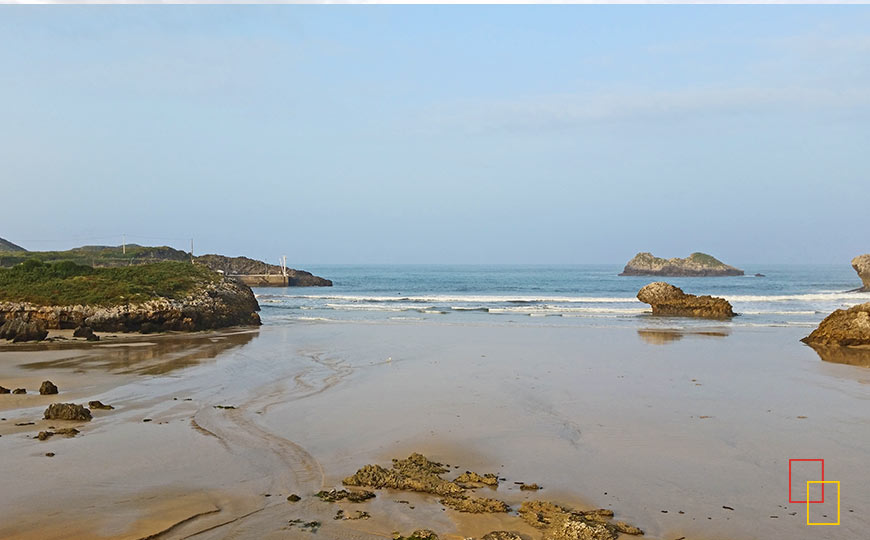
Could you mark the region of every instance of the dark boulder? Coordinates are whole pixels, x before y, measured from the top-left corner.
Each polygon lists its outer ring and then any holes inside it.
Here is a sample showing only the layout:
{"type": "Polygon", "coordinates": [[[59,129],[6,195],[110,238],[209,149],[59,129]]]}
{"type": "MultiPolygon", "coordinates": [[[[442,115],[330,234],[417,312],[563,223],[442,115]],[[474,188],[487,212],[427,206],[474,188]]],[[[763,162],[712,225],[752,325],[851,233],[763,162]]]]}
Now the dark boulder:
{"type": "Polygon", "coordinates": [[[97,400],[93,400],[88,403],[90,409],[111,410],[115,409],[110,405],[104,404],[100,401],[97,400]]]}
{"type": "Polygon", "coordinates": [[[95,335],[93,329],[88,326],[79,326],[74,330],[73,335],[75,337],[84,338],[88,341],[99,341],[99,336],[95,335]]]}
{"type": "Polygon", "coordinates": [[[84,421],[90,421],[92,418],[90,410],[80,405],[69,403],[56,403],[50,405],[45,411],[44,418],[48,420],[61,420],[84,421]]]}
{"type": "Polygon", "coordinates": [[[44,324],[38,320],[29,322],[18,318],[6,320],[0,328],[0,339],[6,339],[15,342],[38,341],[44,340],[48,334],[44,324]]]}
{"type": "Polygon", "coordinates": [[[22,388],[17,388],[12,391],[12,394],[26,394],[26,389],[22,388]]]}
{"type": "Polygon", "coordinates": [[[11,390],[2,386],[0,386],[0,394],[10,394],[11,392],[11,390]]]}
{"type": "Polygon", "coordinates": [[[50,381],[43,381],[38,392],[42,395],[58,394],[58,387],[50,381]]]}

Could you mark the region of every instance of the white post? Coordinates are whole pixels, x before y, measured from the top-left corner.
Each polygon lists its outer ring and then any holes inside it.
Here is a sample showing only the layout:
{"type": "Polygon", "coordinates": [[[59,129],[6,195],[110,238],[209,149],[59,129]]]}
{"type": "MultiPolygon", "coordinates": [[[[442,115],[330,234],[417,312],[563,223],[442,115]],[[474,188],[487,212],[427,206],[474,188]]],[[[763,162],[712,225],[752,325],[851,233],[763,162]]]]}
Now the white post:
{"type": "Polygon", "coordinates": [[[122,254],[126,254],[126,245],[125,234],[122,234],[122,254]]]}

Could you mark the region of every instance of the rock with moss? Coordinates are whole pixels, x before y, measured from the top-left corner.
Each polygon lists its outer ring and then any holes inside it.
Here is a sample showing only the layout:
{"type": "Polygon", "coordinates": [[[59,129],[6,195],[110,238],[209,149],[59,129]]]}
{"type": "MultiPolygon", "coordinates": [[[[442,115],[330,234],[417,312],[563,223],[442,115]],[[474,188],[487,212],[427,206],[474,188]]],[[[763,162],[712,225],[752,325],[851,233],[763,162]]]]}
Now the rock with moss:
{"type": "Polygon", "coordinates": [[[394,540],[439,540],[438,536],[435,532],[428,529],[418,529],[413,532],[408,536],[406,537],[399,534],[394,534],[393,537],[394,540]]]}
{"type": "Polygon", "coordinates": [[[353,475],[344,479],[343,484],[349,486],[358,486],[376,488],[386,488],[431,493],[444,496],[464,493],[465,489],[456,483],[444,479],[440,476],[449,471],[440,463],[431,461],[419,453],[414,453],[405,459],[394,459],[392,467],[388,469],[377,464],[367,465],[360,469],[353,475]]]}
{"type": "Polygon", "coordinates": [[[44,419],[49,420],[90,421],[92,418],[90,410],[81,405],[70,403],[53,403],[44,411],[44,419]]]}
{"type": "Polygon", "coordinates": [[[856,257],[851,261],[852,266],[858,274],[864,285],[858,291],[866,292],[870,292],[870,254],[864,254],[856,257]]]}
{"type": "Polygon", "coordinates": [[[664,282],[655,282],[645,286],[638,292],[637,297],[640,301],[649,304],[652,308],[653,315],[725,319],[735,316],[731,305],[728,301],[722,298],[707,296],[697,296],[684,293],[680,288],[664,282]]]}
{"type": "Polygon", "coordinates": [[[471,471],[466,471],[457,477],[454,482],[464,487],[476,487],[476,485],[484,485],[492,487],[497,487],[499,482],[497,475],[490,473],[486,473],[482,475],[471,471]]]}
{"type": "Polygon", "coordinates": [[[167,262],[123,268],[92,268],[70,263],[47,264],[31,260],[12,268],[0,269],[0,320],[18,320],[50,329],[88,327],[92,330],[112,332],[195,331],[235,326],[260,325],[258,302],[249,287],[201,266],[175,262],[167,262]]]}
{"type": "Polygon", "coordinates": [[[444,497],[439,502],[443,505],[463,513],[505,513],[510,511],[510,507],[504,502],[496,499],[463,495],[444,497]]]}
{"type": "Polygon", "coordinates": [[[524,501],[519,510],[519,516],[532,526],[543,530],[542,540],[617,540],[621,534],[642,535],[643,531],[638,528],[622,522],[611,522],[613,511],[606,509],[600,509],[588,511],[577,511],[550,501],[524,501]]]}
{"type": "Polygon", "coordinates": [[[692,253],[688,258],[675,258],[667,259],[656,257],[648,252],[641,252],[625,265],[621,276],[658,276],[681,277],[703,277],[736,276],[744,275],[744,271],[724,263],[712,256],[700,252],[692,253]]]}
{"type": "Polygon", "coordinates": [[[838,347],[849,346],[865,346],[870,345],[870,302],[861,304],[846,309],[839,309],[827,316],[811,334],[801,340],[814,347],[827,346],[834,346],[838,347]]]}
{"type": "Polygon", "coordinates": [[[374,492],[366,490],[340,490],[333,489],[329,490],[322,490],[314,495],[325,502],[336,502],[347,499],[350,502],[363,502],[375,497],[376,496],[374,492]]]}

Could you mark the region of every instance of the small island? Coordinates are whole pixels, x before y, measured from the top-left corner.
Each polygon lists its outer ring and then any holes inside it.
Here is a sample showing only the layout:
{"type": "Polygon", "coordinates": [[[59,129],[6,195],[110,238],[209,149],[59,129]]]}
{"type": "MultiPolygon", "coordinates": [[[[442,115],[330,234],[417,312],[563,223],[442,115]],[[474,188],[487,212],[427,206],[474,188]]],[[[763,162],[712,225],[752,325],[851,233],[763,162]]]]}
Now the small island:
{"type": "Polygon", "coordinates": [[[45,263],[34,258],[10,268],[0,268],[0,323],[4,324],[4,338],[16,341],[42,340],[49,329],[89,329],[86,331],[129,332],[194,331],[246,325],[260,325],[259,305],[250,288],[238,281],[196,263],[164,262],[123,267],[95,268],[68,261],[45,263]]]}
{"type": "Polygon", "coordinates": [[[648,252],[641,252],[625,265],[624,269],[620,276],[657,276],[680,277],[702,277],[741,276],[745,274],[743,270],[727,265],[710,255],[698,252],[692,253],[688,258],[675,258],[667,259],[656,257],[648,252]]]}

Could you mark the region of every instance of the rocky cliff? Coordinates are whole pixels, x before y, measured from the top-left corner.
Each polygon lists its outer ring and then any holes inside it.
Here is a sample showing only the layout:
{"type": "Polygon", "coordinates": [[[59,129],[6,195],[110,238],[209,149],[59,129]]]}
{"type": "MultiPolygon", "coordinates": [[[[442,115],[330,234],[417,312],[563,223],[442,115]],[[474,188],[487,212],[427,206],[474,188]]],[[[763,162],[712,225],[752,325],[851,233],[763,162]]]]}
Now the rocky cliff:
{"type": "Polygon", "coordinates": [[[734,317],[732,307],[728,301],[722,298],[707,296],[697,296],[685,293],[679,288],[664,282],[655,282],[645,286],[638,292],[637,297],[641,302],[650,304],[654,315],[711,318],[722,319],[734,317]]]}
{"type": "Polygon", "coordinates": [[[851,262],[852,266],[858,274],[863,283],[863,287],[858,290],[865,292],[870,292],[870,254],[856,256],[851,262]]]}
{"type": "Polygon", "coordinates": [[[26,322],[40,322],[47,329],[75,328],[79,326],[87,326],[97,331],[122,332],[195,331],[241,325],[260,325],[259,306],[250,288],[229,277],[206,283],[183,298],[156,298],[142,302],[109,306],[87,305],[41,305],[28,302],[0,302],[0,321],[17,319],[26,322]]]}
{"type": "Polygon", "coordinates": [[[665,259],[657,257],[647,252],[641,252],[626,264],[620,276],[649,276],[695,277],[732,276],[744,275],[744,271],[728,265],[709,255],[697,252],[686,258],[677,258],[665,259]]]}
{"type": "MultiPolygon", "coordinates": [[[[196,262],[203,264],[215,271],[221,271],[229,275],[258,275],[262,274],[281,275],[282,271],[281,267],[245,257],[230,257],[212,254],[195,257],[196,262]]],[[[288,286],[332,286],[332,281],[314,275],[306,271],[287,268],[288,286]]]]}

